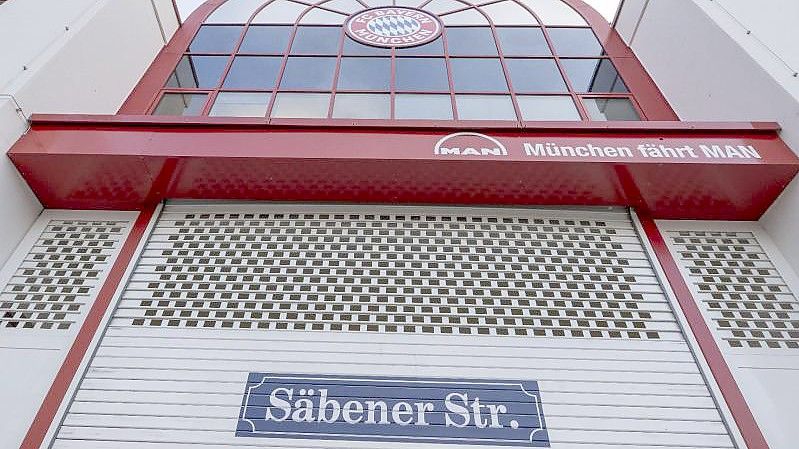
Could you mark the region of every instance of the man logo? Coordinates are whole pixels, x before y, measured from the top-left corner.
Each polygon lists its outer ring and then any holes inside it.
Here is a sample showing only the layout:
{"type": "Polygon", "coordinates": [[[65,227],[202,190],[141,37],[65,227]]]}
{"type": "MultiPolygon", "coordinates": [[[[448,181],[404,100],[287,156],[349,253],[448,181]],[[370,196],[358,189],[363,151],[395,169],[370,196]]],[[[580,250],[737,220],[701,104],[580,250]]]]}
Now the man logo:
{"type": "Polygon", "coordinates": [[[508,152],[504,145],[494,138],[479,133],[469,132],[459,132],[444,137],[435,144],[434,155],[477,156],[507,156],[508,152]]]}

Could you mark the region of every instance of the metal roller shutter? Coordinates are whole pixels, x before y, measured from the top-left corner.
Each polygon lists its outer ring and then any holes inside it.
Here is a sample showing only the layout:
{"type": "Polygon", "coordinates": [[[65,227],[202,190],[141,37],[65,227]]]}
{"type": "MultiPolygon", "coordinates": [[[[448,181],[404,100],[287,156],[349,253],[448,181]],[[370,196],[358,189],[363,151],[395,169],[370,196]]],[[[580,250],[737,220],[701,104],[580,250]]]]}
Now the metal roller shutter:
{"type": "Polygon", "coordinates": [[[728,448],[734,446],[627,212],[410,207],[169,205],[164,209],[56,437],[54,448],[172,448],[179,444],[201,448],[269,447],[274,448],[366,448],[431,447],[437,444],[274,438],[244,438],[234,435],[249,372],[477,379],[537,380],[552,448],[728,448]]]}

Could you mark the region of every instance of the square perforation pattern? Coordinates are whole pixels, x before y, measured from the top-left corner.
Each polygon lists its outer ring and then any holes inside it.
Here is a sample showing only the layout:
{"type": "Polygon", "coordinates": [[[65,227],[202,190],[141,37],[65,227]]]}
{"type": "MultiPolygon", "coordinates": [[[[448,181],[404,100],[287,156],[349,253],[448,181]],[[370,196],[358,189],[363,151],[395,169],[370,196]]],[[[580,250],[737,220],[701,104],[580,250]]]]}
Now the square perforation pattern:
{"type": "Polygon", "coordinates": [[[98,283],[125,231],[127,223],[114,221],[51,220],[2,291],[0,303],[2,310],[0,325],[5,328],[42,329],[69,329],[90,297],[90,292],[98,283]]]}
{"type": "Polygon", "coordinates": [[[128,317],[133,325],[203,328],[390,332],[443,334],[658,339],[664,329],[673,330],[673,316],[662,311],[662,293],[629,219],[621,213],[619,222],[569,219],[451,215],[296,213],[166,213],[160,220],[140,262],[117,317],[128,317]]]}
{"type": "Polygon", "coordinates": [[[753,234],[748,232],[674,231],[668,234],[677,250],[678,257],[690,275],[690,280],[699,292],[701,300],[723,338],[731,347],[774,348],[799,348],[799,305],[796,298],[753,234]]]}

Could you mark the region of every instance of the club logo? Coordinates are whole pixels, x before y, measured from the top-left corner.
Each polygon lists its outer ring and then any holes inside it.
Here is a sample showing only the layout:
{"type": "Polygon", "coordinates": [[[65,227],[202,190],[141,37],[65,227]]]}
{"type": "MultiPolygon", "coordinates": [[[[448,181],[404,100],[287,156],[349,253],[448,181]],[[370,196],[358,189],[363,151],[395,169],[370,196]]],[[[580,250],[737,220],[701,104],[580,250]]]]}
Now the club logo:
{"type": "Polygon", "coordinates": [[[431,14],[418,9],[403,7],[381,7],[366,10],[355,14],[348,19],[346,26],[346,32],[352,39],[367,45],[381,47],[410,47],[422,45],[434,40],[441,34],[442,26],[438,18],[431,14]]]}
{"type": "Polygon", "coordinates": [[[444,156],[448,155],[461,156],[507,156],[508,152],[505,146],[496,139],[483,134],[472,132],[460,132],[445,136],[438,141],[434,148],[434,154],[444,156]]]}

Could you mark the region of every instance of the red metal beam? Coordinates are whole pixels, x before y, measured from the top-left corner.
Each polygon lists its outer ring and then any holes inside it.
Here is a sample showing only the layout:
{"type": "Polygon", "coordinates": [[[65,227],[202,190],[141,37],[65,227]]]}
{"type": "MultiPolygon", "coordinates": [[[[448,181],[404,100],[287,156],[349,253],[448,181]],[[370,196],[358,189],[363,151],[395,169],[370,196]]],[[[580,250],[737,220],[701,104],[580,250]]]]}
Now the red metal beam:
{"type": "Polygon", "coordinates": [[[269,125],[242,119],[99,116],[35,116],[31,130],[8,153],[45,207],[109,209],[136,209],[149,202],[167,198],[394,203],[633,206],[657,218],[730,219],[753,220],[763,213],[799,170],[799,160],[779,138],[774,124],[697,124],[673,122],[613,123],[538,123],[524,130],[503,128],[485,122],[476,128],[502,142],[508,149],[508,155],[434,155],[435,142],[453,132],[464,131],[428,123],[425,127],[375,126],[367,120],[336,127],[295,124],[269,125]],[[753,145],[762,155],[761,159],[711,158],[656,159],[642,157],[635,149],[641,144],[676,146],[723,145],[753,145]],[[539,157],[525,154],[524,143],[550,143],[561,145],[630,146],[633,157],[539,157]]]}

